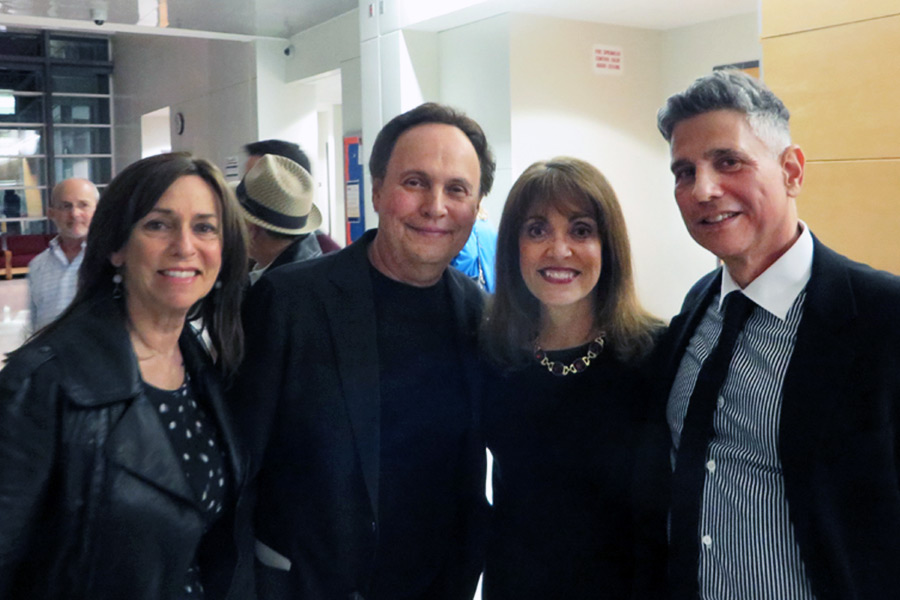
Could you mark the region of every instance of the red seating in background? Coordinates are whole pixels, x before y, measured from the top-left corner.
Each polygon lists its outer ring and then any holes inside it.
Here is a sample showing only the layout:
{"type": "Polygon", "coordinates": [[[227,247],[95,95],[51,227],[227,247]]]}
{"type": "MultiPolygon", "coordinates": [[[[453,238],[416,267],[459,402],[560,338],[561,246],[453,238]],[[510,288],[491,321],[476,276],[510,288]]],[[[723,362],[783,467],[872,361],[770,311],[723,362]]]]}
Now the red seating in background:
{"type": "Polygon", "coordinates": [[[22,235],[7,235],[3,237],[4,245],[5,279],[10,280],[13,275],[27,273],[30,261],[41,252],[48,247],[50,241],[56,234],[24,234],[22,235]]]}
{"type": "Polygon", "coordinates": [[[341,249],[340,245],[325,233],[317,233],[316,237],[323,254],[329,254],[337,251],[341,249]]]}

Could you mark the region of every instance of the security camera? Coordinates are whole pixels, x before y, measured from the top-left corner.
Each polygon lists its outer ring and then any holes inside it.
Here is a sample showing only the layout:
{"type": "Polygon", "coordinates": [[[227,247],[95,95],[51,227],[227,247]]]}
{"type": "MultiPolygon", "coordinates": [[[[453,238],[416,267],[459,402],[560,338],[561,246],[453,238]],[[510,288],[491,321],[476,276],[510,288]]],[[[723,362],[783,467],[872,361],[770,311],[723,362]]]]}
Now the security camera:
{"type": "Polygon", "coordinates": [[[293,45],[289,45],[284,48],[283,52],[285,56],[289,57],[293,54],[294,50],[294,46],[293,45]]]}
{"type": "Polygon", "coordinates": [[[107,19],[107,9],[102,7],[97,7],[90,10],[91,18],[95,24],[95,25],[100,26],[104,25],[107,19]]]}

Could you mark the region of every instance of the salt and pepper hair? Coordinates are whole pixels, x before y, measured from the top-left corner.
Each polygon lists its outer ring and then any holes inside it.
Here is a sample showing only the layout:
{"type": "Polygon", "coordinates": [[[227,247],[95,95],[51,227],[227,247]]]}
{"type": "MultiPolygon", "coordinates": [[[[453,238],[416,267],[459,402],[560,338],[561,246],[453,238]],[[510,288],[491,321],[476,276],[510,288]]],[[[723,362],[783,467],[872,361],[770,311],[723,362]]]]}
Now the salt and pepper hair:
{"type": "Polygon", "coordinates": [[[528,218],[536,211],[553,208],[565,215],[586,214],[596,221],[602,250],[600,278],[594,290],[594,326],[605,331],[608,350],[625,360],[641,358],[652,348],[655,332],[661,324],[640,306],[635,289],[630,248],[624,216],[614,191],[604,176],[592,165],[582,160],[564,156],[532,164],[515,182],[504,207],[498,234],[496,261],[496,291],[488,303],[482,328],[483,347],[489,356],[501,367],[514,368],[527,364],[539,328],[541,303],[526,287],[520,268],[520,239],[528,218]]]}
{"type": "Polygon", "coordinates": [[[482,128],[472,119],[456,109],[438,103],[425,103],[397,116],[387,123],[378,134],[373,145],[369,162],[369,169],[373,181],[385,179],[389,161],[397,141],[403,133],[417,126],[433,123],[446,124],[458,128],[471,142],[476,152],[480,167],[479,197],[485,197],[490,191],[493,183],[496,164],[482,128]]]}
{"type": "Polygon", "coordinates": [[[719,70],[698,79],[682,92],[672,95],[658,112],[657,119],[658,128],[666,141],[671,142],[674,129],[681,121],[709,112],[719,110],[732,110],[745,114],[752,130],[774,154],[778,155],[791,144],[789,124],[790,113],[779,98],[759,80],[740,71],[719,70]]]}
{"type": "MultiPolygon", "coordinates": [[[[151,211],[168,188],[179,178],[192,175],[200,177],[212,190],[220,208],[220,220],[222,260],[217,280],[218,287],[191,307],[187,317],[188,321],[200,318],[208,332],[223,372],[232,373],[240,362],[243,350],[243,334],[240,317],[240,305],[244,290],[247,266],[247,236],[243,218],[236,198],[217,167],[204,159],[196,158],[187,153],[168,153],[145,158],[128,166],[111,181],[101,196],[88,234],[83,261],[79,271],[78,292],[67,310],[39,334],[53,330],[81,305],[116,296],[113,278],[117,271],[110,261],[111,255],[126,245],[137,223],[151,211]]],[[[127,318],[125,303],[121,301],[122,317],[127,318]]]]}

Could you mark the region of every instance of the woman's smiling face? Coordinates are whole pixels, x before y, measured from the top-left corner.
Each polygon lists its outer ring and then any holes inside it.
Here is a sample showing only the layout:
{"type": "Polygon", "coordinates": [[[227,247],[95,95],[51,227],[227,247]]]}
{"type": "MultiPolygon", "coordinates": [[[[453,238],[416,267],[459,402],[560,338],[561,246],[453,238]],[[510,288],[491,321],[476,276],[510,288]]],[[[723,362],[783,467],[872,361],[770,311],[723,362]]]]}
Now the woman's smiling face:
{"type": "Polygon", "coordinates": [[[536,202],[529,212],[519,236],[520,270],[527,289],[541,302],[543,309],[586,303],[593,307],[595,289],[600,277],[602,264],[602,246],[596,221],[593,216],[575,211],[571,214],[563,214],[556,206],[566,206],[567,203],[536,202]]]}
{"type": "Polygon", "coordinates": [[[122,268],[124,289],[130,314],[136,309],[146,313],[184,317],[192,306],[210,292],[218,276],[222,260],[222,249],[219,201],[211,187],[200,176],[188,175],[179,178],[166,190],[149,213],[136,223],[125,246],[110,257],[113,266],[122,268]]]}

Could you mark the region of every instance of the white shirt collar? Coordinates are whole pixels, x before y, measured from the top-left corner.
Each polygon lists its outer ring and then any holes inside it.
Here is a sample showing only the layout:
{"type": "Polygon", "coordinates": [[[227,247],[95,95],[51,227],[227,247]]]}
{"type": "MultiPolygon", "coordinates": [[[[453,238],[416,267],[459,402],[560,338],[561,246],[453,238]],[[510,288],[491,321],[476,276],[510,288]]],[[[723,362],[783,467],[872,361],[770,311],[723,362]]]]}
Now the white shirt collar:
{"type": "Polygon", "coordinates": [[[811,275],[813,254],[813,241],[808,226],[800,220],[801,235],[787,251],[767,269],[742,290],[729,273],[727,267],[723,268],[719,305],[720,311],[725,297],[731,291],[740,290],[757,305],[784,321],[790,308],[809,280],[811,275]]]}
{"type": "Polygon", "coordinates": [[[251,286],[254,285],[259,279],[265,273],[269,266],[270,265],[265,265],[267,266],[255,268],[248,273],[251,286]]]}
{"type": "MultiPolygon", "coordinates": [[[[51,239],[48,245],[52,253],[61,261],[65,264],[71,264],[61,246],[59,234],[51,239]]],[[[79,254],[74,258],[72,262],[79,259],[79,257],[83,255],[86,247],[86,238],[81,242],[79,254]]]]}
{"type": "MultiPolygon", "coordinates": [[[[49,245],[55,247],[60,247],[60,238],[58,234],[50,240],[49,245]]],[[[82,241],[80,246],[82,250],[86,247],[86,238],[82,240],[82,241]]]]}

